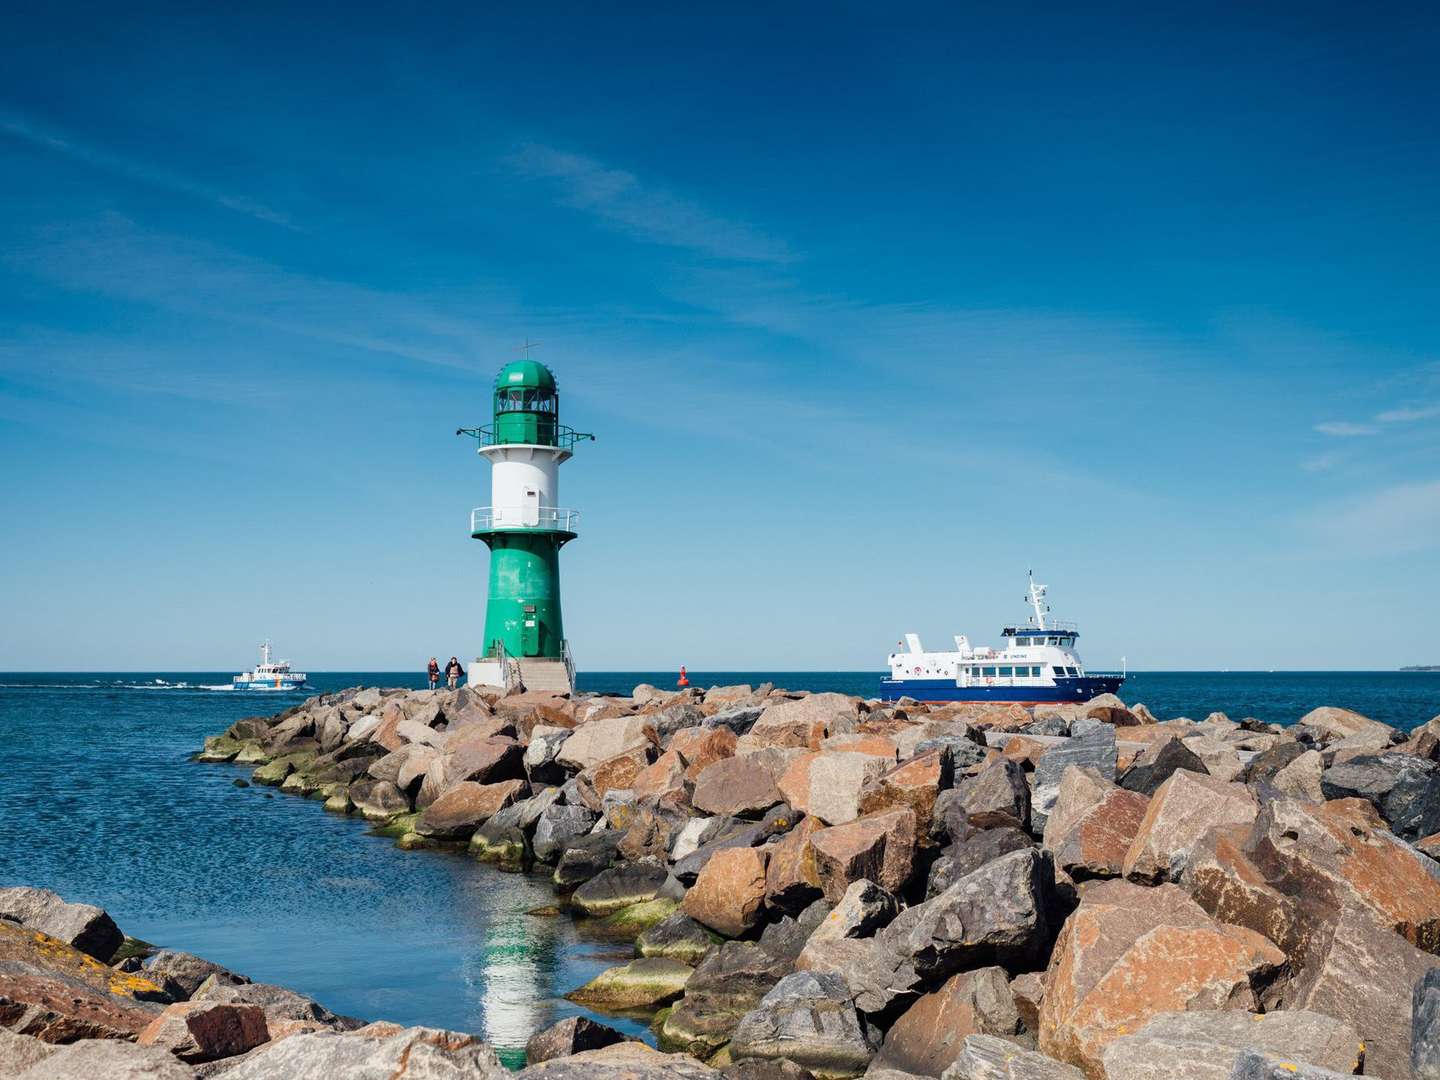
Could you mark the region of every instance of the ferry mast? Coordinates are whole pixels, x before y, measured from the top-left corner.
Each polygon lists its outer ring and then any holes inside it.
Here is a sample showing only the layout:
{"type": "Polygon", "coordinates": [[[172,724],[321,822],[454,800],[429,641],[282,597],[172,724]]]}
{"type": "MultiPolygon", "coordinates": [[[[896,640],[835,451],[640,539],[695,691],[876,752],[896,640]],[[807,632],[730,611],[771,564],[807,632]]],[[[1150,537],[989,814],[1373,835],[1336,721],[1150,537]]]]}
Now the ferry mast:
{"type": "Polygon", "coordinates": [[[559,505],[558,469],[573,453],[575,443],[595,438],[560,424],[558,385],[549,367],[528,358],[524,358],[501,367],[494,382],[492,424],[456,432],[476,439],[479,453],[491,463],[491,506],[476,507],[471,513],[470,536],[485,542],[491,551],[483,653],[469,666],[469,683],[510,687],[518,681],[533,690],[573,691],[574,673],[563,628],[559,584],[559,550],[577,535],[579,513],[559,505]]]}

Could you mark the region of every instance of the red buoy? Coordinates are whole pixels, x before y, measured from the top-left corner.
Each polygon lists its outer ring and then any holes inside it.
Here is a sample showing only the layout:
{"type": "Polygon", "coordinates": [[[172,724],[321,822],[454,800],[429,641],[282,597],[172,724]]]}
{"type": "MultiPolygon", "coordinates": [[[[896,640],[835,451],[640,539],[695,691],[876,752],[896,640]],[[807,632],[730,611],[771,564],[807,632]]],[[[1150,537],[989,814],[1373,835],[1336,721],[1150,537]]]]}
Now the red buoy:
{"type": "Polygon", "coordinates": [[[690,685],[686,672],[686,668],[682,665],[680,669],[677,686],[682,687],[686,687],[690,685]]]}

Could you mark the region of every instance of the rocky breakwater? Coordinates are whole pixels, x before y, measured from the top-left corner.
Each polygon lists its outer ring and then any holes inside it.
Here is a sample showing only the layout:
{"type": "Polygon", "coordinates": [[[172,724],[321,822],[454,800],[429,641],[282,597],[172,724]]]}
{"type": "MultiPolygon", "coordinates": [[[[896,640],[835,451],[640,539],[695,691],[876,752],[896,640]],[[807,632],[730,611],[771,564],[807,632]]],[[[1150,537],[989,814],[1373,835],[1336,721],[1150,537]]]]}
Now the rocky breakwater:
{"type": "Polygon", "coordinates": [[[1407,735],[1342,708],[1318,708],[1287,727],[1215,715],[1162,720],[1111,695],[1077,706],[930,706],[738,686],[668,693],[643,685],[627,697],[353,690],[314,699],[273,718],[243,720],[207,742],[202,759],[254,764],[254,778],[377,822],[404,847],[446,847],[512,869],[546,869],[572,914],[635,941],[636,960],[605,972],[570,996],[596,1009],[646,1013],[667,1058],[629,1043],[591,1048],[586,1039],[619,1037],[591,1021],[567,1021],[532,1041],[532,1070],[558,1076],[944,1077],[950,1080],[1326,1077],[1440,1078],[1440,716],[1407,735]]]}

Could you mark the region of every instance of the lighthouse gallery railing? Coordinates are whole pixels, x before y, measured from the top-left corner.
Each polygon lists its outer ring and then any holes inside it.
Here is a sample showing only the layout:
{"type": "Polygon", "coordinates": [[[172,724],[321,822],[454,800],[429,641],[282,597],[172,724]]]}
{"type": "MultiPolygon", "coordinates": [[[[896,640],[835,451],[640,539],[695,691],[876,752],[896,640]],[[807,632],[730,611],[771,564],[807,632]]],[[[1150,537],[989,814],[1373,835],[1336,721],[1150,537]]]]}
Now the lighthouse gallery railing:
{"type": "Polygon", "coordinates": [[[579,511],[567,508],[547,507],[531,508],[527,511],[524,507],[491,507],[473,508],[471,516],[471,533],[476,534],[502,529],[531,529],[577,533],[580,517],[579,511]]]}

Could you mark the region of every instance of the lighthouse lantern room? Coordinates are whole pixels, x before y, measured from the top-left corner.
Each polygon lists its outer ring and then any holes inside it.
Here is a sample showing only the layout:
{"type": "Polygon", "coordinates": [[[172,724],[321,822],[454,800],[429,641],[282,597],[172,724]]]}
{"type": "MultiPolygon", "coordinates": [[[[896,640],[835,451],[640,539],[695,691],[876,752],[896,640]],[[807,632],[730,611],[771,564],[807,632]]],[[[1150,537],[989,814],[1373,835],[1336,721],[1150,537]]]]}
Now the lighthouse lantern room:
{"type": "Polygon", "coordinates": [[[563,630],[559,585],[559,550],[577,535],[579,512],[559,506],[558,469],[572,456],[576,443],[595,437],[559,424],[559,387],[547,366],[527,358],[504,365],[495,379],[491,425],[456,432],[476,439],[479,453],[491,462],[491,505],[472,510],[470,536],[485,541],[491,553],[483,653],[469,665],[468,680],[470,684],[511,687],[521,682],[528,690],[574,691],[574,668],[563,630]]]}

